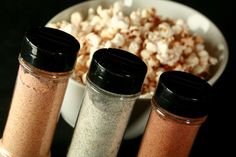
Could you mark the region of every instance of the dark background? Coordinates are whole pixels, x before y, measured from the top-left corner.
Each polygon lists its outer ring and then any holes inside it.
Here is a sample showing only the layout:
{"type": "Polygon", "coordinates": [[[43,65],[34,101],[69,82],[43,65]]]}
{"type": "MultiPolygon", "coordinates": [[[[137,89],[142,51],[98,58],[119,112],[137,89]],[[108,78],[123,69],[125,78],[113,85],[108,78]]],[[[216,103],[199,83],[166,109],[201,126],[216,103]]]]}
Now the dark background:
{"type": "MultiPolygon", "coordinates": [[[[210,109],[209,117],[200,130],[194,145],[190,157],[196,157],[213,156],[215,153],[218,156],[231,156],[233,149],[230,143],[234,142],[233,138],[233,127],[234,123],[230,123],[234,116],[233,112],[234,98],[235,93],[234,90],[236,85],[235,81],[235,73],[234,68],[236,64],[236,48],[235,29],[233,12],[236,8],[233,4],[233,1],[221,0],[175,0],[188,5],[204,14],[209,18],[217,25],[224,35],[228,43],[230,56],[228,65],[223,74],[213,87],[215,92],[214,95],[214,99],[210,109]]],[[[43,26],[53,16],[60,11],[68,7],[81,1],[82,0],[1,0],[0,5],[0,138],[2,135],[7,117],[18,67],[18,60],[17,60],[20,49],[20,45],[25,31],[30,27],[35,26],[43,26]]],[[[64,157],[66,153],[69,144],[73,129],[60,118],[58,126],[52,146],[52,156],[64,157]]],[[[140,143],[141,137],[135,139],[123,141],[120,149],[119,156],[126,157],[135,157],[140,143]]]]}

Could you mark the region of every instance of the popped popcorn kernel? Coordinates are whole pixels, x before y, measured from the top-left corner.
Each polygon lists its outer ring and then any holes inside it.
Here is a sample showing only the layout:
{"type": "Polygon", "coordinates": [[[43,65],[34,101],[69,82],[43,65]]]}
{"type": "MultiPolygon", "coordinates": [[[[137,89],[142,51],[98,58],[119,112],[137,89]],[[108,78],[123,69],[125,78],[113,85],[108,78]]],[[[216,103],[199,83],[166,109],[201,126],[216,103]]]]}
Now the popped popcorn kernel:
{"type": "Polygon", "coordinates": [[[209,68],[217,64],[218,63],[218,59],[210,55],[208,51],[205,48],[204,40],[202,37],[192,33],[189,29],[186,22],[182,19],[176,19],[166,18],[159,16],[154,8],[136,9],[127,14],[123,10],[124,7],[122,1],[116,1],[114,4],[107,8],[100,6],[96,8],[89,8],[87,17],[83,17],[81,13],[78,10],[71,14],[70,21],[61,21],[48,24],[49,27],[62,30],[72,35],[80,42],[81,46],[77,59],[74,74],[71,76],[85,85],[86,75],[91,62],[92,56],[95,51],[101,48],[119,48],[130,52],[141,58],[148,65],[148,71],[142,89],[142,95],[153,94],[159,80],[161,73],[171,70],[185,71],[196,75],[203,78],[209,73],[209,68]]]}
{"type": "Polygon", "coordinates": [[[75,12],[71,14],[70,21],[72,24],[73,25],[77,27],[79,27],[80,22],[84,21],[83,20],[83,18],[80,12],[75,12]]]}

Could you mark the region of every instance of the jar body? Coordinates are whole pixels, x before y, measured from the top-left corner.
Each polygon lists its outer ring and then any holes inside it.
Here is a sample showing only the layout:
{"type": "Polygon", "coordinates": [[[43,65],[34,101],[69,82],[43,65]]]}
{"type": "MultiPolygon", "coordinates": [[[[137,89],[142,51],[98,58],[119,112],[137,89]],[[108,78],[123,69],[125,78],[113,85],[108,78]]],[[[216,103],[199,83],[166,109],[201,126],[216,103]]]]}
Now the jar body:
{"type": "Polygon", "coordinates": [[[201,124],[205,121],[206,117],[196,118],[188,118],[174,115],[160,107],[159,105],[152,101],[152,109],[145,131],[140,147],[138,157],[188,157],[190,152],[191,148],[201,124]]]}
{"type": "Polygon", "coordinates": [[[114,94],[103,90],[93,85],[88,80],[86,84],[85,91],[83,101],[79,115],[70,147],[68,152],[67,157],[116,157],[131,113],[134,104],[139,94],[129,95],[124,95],[114,94]]]}
{"type": "Polygon", "coordinates": [[[20,64],[16,82],[14,92],[8,117],[3,136],[0,142],[0,156],[9,157],[50,157],[50,148],[58,117],[61,105],[63,99],[69,76],[71,72],[59,73],[53,73],[44,71],[36,68],[26,62],[20,57],[19,58],[20,64]]]}

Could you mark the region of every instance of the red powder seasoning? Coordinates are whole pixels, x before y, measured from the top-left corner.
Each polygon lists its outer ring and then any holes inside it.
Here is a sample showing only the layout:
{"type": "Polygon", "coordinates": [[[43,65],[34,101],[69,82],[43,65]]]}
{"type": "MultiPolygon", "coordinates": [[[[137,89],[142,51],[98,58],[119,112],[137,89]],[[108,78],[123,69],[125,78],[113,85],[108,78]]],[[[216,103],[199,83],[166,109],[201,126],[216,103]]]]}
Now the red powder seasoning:
{"type": "Polygon", "coordinates": [[[199,129],[201,125],[205,120],[207,116],[210,97],[211,91],[211,87],[206,81],[199,78],[191,74],[183,72],[177,71],[168,71],[170,72],[165,72],[160,76],[160,80],[158,86],[154,95],[152,99],[152,110],[145,130],[138,154],[138,157],[188,157],[194,141],[199,129]]]}
{"type": "Polygon", "coordinates": [[[0,142],[0,157],[50,157],[50,148],[60,110],[61,105],[67,85],[68,79],[73,69],[79,47],[77,40],[68,34],[61,31],[49,28],[42,27],[31,29],[27,32],[23,41],[22,50],[19,57],[20,64],[17,78],[14,93],[8,118],[2,138],[0,142]]]}

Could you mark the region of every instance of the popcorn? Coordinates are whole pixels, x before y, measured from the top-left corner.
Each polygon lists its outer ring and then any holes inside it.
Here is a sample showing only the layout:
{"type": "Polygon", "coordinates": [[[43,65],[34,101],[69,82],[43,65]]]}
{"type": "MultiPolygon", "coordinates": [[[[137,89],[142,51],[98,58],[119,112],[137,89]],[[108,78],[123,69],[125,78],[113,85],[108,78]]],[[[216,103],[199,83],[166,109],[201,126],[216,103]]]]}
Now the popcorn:
{"type": "Polygon", "coordinates": [[[125,41],[125,39],[123,35],[119,33],[117,33],[113,39],[111,41],[114,45],[116,47],[122,47],[120,46],[124,45],[125,41]]]}
{"type": "Polygon", "coordinates": [[[62,21],[54,23],[51,23],[47,26],[62,30],[74,36],[81,43],[81,48],[77,60],[74,73],[73,74],[73,78],[85,84],[87,72],[94,52],[101,48],[118,48],[126,50],[140,57],[148,66],[148,71],[142,89],[142,95],[153,94],[156,87],[161,73],[170,70],[178,70],[192,73],[203,78],[209,73],[210,66],[216,65],[218,61],[217,59],[211,56],[205,48],[204,39],[201,37],[191,33],[186,23],[183,19],[176,19],[164,18],[156,14],[156,10],[154,8],[140,9],[134,10],[128,15],[124,14],[123,9],[124,7],[121,1],[118,1],[108,8],[102,8],[102,6],[98,6],[97,8],[89,8],[87,17],[83,17],[81,13],[77,11],[71,14],[70,21],[62,21]]]}
{"type": "Polygon", "coordinates": [[[146,48],[148,51],[155,52],[157,51],[157,47],[153,42],[149,42],[146,44],[146,48]]]}
{"type": "Polygon", "coordinates": [[[133,42],[130,42],[129,46],[128,51],[134,54],[137,54],[140,48],[140,46],[139,42],[135,41],[131,41],[133,42]]]}
{"type": "Polygon", "coordinates": [[[71,24],[75,26],[75,27],[79,27],[80,22],[84,21],[83,20],[83,18],[80,12],[76,12],[72,13],[70,18],[71,24]]]}
{"type": "Polygon", "coordinates": [[[68,25],[64,25],[66,26],[61,29],[61,30],[69,34],[72,34],[74,37],[76,34],[76,27],[75,26],[71,24],[66,24],[68,25]]]}
{"type": "Polygon", "coordinates": [[[159,30],[161,37],[168,38],[170,38],[173,34],[173,32],[169,24],[165,22],[161,23],[160,23],[157,29],[159,30]]]}
{"type": "Polygon", "coordinates": [[[86,35],[85,39],[87,39],[89,45],[90,45],[94,47],[98,47],[101,40],[101,39],[97,34],[93,33],[88,33],[90,34],[86,35]]]}

